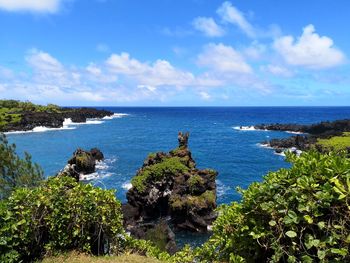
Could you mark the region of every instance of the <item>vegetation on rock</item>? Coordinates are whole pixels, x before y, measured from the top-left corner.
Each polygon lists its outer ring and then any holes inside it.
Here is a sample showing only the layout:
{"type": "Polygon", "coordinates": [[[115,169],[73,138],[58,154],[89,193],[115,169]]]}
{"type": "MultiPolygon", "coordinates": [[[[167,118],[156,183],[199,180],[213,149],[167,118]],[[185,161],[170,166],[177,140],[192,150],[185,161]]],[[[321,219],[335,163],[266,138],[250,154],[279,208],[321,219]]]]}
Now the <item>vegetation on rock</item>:
{"type": "Polygon", "coordinates": [[[37,105],[30,102],[25,102],[13,100],[0,100],[0,132],[17,131],[28,131],[38,126],[42,126],[54,128],[62,127],[65,118],[71,118],[72,121],[77,122],[85,122],[87,118],[101,118],[107,116],[113,115],[113,113],[109,111],[93,109],[94,108],[66,108],[51,104],[45,106],[41,105],[37,105]]]}
{"type": "Polygon", "coordinates": [[[172,176],[183,173],[188,172],[189,168],[184,165],[178,157],[174,157],[172,158],[164,158],[162,162],[154,164],[155,165],[148,166],[143,169],[134,177],[133,177],[131,182],[134,188],[141,193],[145,191],[147,186],[150,181],[158,180],[162,180],[164,178],[168,176],[172,176]]]}
{"type": "Polygon", "coordinates": [[[330,138],[326,139],[318,139],[316,144],[320,146],[321,146],[322,149],[334,151],[338,151],[350,149],[350,132],[345,132],[340,136],[334,136],[330,138]]]}

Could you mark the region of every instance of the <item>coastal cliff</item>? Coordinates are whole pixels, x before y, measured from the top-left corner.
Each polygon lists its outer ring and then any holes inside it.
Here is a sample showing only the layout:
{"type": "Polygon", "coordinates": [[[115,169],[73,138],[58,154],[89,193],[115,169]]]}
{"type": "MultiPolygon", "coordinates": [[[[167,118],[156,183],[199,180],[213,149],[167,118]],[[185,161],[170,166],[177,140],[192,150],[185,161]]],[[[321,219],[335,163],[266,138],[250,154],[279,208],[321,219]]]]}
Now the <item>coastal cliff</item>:
{"type": "Polygon", "coordinates": [[[89,118],[102,118],[108,116],[112,116],[114,112],[91,108],[66,108],[51,104],[44,106],[34,104],[30,102],[23,102],[12,100],[0,100],[0,132],[21,131],[28,131],[32,130],[36,127],[57,128],[63,127],[65,119],[69,119],[73,122],[80,123],[86,122],[89,118]]]}

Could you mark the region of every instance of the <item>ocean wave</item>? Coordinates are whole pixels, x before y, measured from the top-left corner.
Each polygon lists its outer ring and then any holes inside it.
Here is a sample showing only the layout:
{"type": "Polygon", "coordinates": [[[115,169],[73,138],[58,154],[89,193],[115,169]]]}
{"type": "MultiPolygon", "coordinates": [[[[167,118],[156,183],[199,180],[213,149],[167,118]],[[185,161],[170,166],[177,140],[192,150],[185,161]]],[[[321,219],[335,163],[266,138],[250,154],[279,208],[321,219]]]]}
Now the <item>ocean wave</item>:
{"type": "Polygon", "coordinates": [[[253,126],[236,126],[234,127],[233,128],[233,129],[243,131],[267,131],[269,130],[263,129],[257,129],[253,126]]]}
{"type": "Polygon", "coordinates": [[[289,131],[285,131],[286,133],[295,134],[306,134],[302,132],[289,131]]]}
{"type": "Polygon", "coordinates": [[[217,196],[220,197],[225,196],[227,192],[231,189],[229,186],[223,184],[220,180],[216,180],[217,187],[216,191],[217,189],[217,196]]]}
{"type": "Polygon", "coordinates": [[[132,183],[131,185],[130,181],[128,181],[122,184],[122,188],[128,191],[129,190],[132,188],[132,183]]]}
{"type": "Polygon", "coordinates": [[[64,120],[63,125],[63,126],[67,125],[65,126],[73,126],[84,125],[97,124],[101,124],[105,122],[99,119],[87,119],[86,122],[82,122],[76,123],[78,122],[71,122],[73,121],[69,118],[68,118],[64,120]]]}
{"type": "Polygon", "coordinates": [[[75,127],[70,127],[72,122],[71,121],[70,119],[65,119],[63,123],[63,126],[59,128],[53,128],[42,126],[38,126],[32,129],[33,130],[23,131],[15,131],[5,132],[5,134],[18,134],[35,133],[51,131],[68,130],[73,130],[77,128],[75,127]]]}
{"type": "Polygon", "coordinates": [[[129,116],[129,114],[123,113],[115,113],[111,116],[106,116],[101,119],[105,120],[109,120],[118,118],[122,118],[126,116],[129,116]]]}
{"type": "Polygon", "coordinates": [[[276,152],[275,150],[274,154],[280,156],[285,157],[286,156],[285,151],[280,152],[276,152]]]}
{"type": "Polygon", "coordinates": [[[96,164],[95,169],[96,167],[96,172],[89,174],[83,175],[82,173],[80,176],[80,180],[85,181],[91,181],[104,178],[107,177],[111,176],[115,173],[110,172],[109,169],[111,168],[111,164],[115,162],[118,159],[114,158],[109,158],[102,161],[97,161],[96,164]]]}
{"type": "Polygon", "coordinates": [[[129,115],[130,114],[122,113],[115,113],[115,114],[111,116],[107,116],[101,119],[87,119],[86,122],[77,123],[72,121],[71,118],[65,118],[62,124],[63,126],[59,128],[53,128],[42,126],[38,126],[32,129],[33,130],[23,131],[12,131],[6,132],[3,134],[19,134],[34,133],[51,131],[68,130],[72,130],[76,129],[76,126],[83,125],[95,125],[102,124],[105,122],[102,120],[108,120],[117,118],[121,118],[129,115]]]}
{"type": "Polygon", "coordinates": [[[274,148],[269,145],[270,144],[257,143],[257,146],[268,149],[272,149],[274,148]]]}

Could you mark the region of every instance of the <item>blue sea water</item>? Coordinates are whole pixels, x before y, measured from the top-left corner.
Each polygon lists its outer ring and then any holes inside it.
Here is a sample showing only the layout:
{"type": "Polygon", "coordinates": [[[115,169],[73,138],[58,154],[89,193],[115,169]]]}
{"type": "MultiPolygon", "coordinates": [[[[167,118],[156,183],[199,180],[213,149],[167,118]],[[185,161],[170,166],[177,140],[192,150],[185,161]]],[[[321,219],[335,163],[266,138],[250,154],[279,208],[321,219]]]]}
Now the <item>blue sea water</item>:
{"type": "MultiPolygon", "coordinates": [[[[85,149],[96,147],[100,148],[104,154],[106,159],[99,167],[97,172],[98,178],[90,182],[105,189],[117,189],[117,196],[122,202],[126,201],[126,192],[132,178],[149,153],[160,151],[168,151],[177,147],[177,137],[178,131],[190,131],[190,148],[199,168],[212,168],[220,172],[217,178],[218,190],[218,204],[227,203],[239,200],[240,196],[235,190],[237,186],[245,188],[252,182],[260,181],[267,172],[290,166],[282,156],[274,155],[273,150],[261,147],[259,143],[266,140],[291,136],[285,132],[261,131],[241,131],[236,127],[267,123],[298,123],[309,124],[327,120],[333,120],[350,118],[350,107],[182,107],[167,108],[119,107],[103,107],[114,112],[127,114],[114,119],[93,121],[89,124],[68,126],[72,129],[53,130],[44,132],[45,129],[38,129],[39,132],[20,134],[7,134],[9,141],[17,144],[17,152],[22,155],[25,150],[32,155],[34,161],[40,164],[44,171],[46,176],[54,175],[65,166],[67,161],[78,147],[85,149]]],[[[208,235],[202,235],[186,233],[177,233],[177,242],[179,246],[189,243],[195,246],[204,242],[208,235]]]]}
{"type": "Polygon", "coordinates": [[[20,134],[8,134],[9,141],[17,144],[17,153],[29,152],[32,156],[34,161],[40,164],[47,176],[53,175],[63,168],[75,149],[79,147],[85,149],[96,147],[100,148],[105,155],[106,161],[98,168],[98,178],[91,182],[100,187],[117,190],[117,197],[124,202],[128,184],[149,153],[160,151],[169,151],[177,146],[177,137],[178,131],[190,131],[190,148],[199,168],[212,168],[220,172],[217,178],[218,188],[218,203],[227,203],[240,199],[240,195],[235,190],[237,186],[245,188],[254,181],[261,181],[263,176],[269,171],[274,171],[289,165],[282,156],[275,155],[272,150],[259,146],[260,142],[273,138],[287,137],[292,135],[285,132],[259,131],[242,131],[233,128],[239,126],[246,126],[264,123],[302,123],[309,124],[327,120],[350,118],[350,107],[168,107],[164,108],[124,107],[103,107],[116,113],[124,113],[128,115],[108,120],[97,121],[92,124],[70,126],[72,129],[20,134]]]}

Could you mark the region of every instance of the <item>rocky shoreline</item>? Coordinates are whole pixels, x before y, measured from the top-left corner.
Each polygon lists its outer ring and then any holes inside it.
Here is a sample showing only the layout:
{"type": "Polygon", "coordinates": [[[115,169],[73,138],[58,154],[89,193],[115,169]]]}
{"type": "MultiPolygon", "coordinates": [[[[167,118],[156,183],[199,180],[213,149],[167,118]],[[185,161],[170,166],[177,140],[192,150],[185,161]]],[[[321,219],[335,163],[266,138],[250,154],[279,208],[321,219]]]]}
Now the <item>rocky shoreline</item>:
{"type": "Polygon", "coordinates": [[[108,116],[112,116],[114,113],[110,111],[92,108],[70,108],[60,107],[55,105],[51,106],[44,106],[31,104],[29,108],[25,102],[15,102],[17,107],[9,108],[2,106],[4,110],[0,111],[0,132],[9,132],[30,131],[37,127],[54,128],[62,128],[64,125],[64,121],[68,119],[75,123],[83,123],[90,119],[101,119],[108,116]],[[26,105],[28,107],[24,107],[22,104],[26,105]]]}
{"type": "Polygon", "coordinates": [[[301,135],[297,135],[286,138],[278,139],[274,139],[267,141],[262,142],[261,144],[269,147],[274,148],[276,153],[281,153],[289,149],[303,151],[309,150],[312,148],[322,152],[327,150],[317,144],[318,139],[327,139],[331,138],[335,136],[341,136],[345,132],[350,132],[350,120],[346,119],[347,120],[338,120],[331,122],[328,121],[310,125],[288,124],[265,124],[255,125],[253,129],[260,130],[281,131],[285,131],[295,133],[302,133],[301,135]]]}

